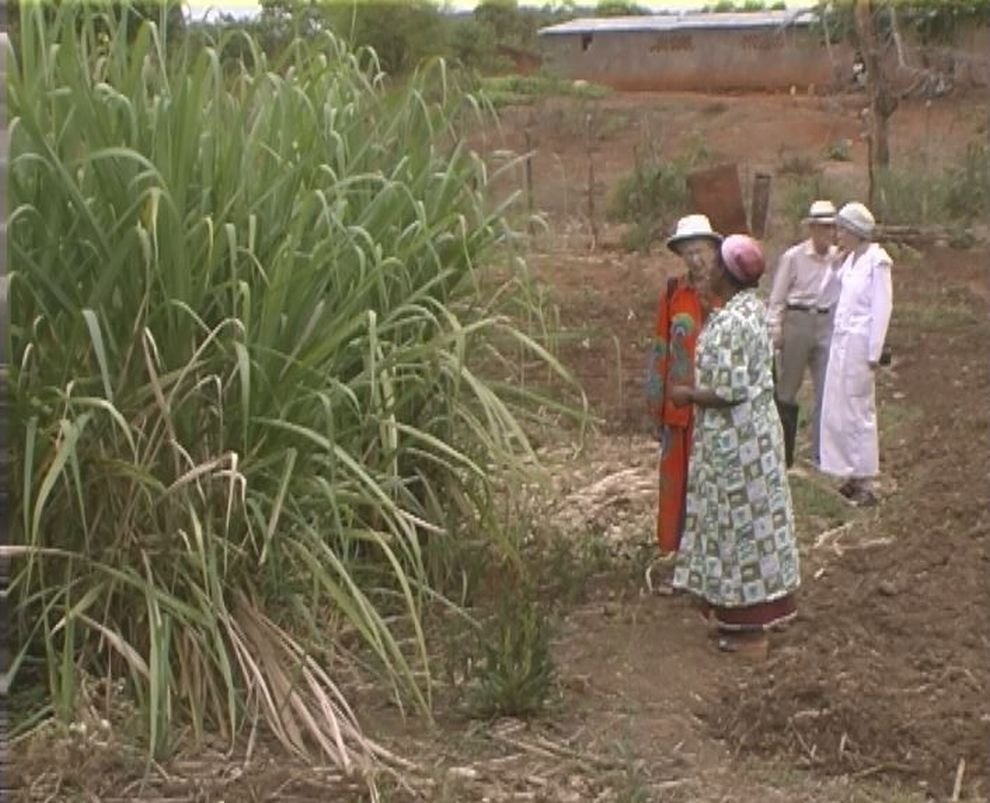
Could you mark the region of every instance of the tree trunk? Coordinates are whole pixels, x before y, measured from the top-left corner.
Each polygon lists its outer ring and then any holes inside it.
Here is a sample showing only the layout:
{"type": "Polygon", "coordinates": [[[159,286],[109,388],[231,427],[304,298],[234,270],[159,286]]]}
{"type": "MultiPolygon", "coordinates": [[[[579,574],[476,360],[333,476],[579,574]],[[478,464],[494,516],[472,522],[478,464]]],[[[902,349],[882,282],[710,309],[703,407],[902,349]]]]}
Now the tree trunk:
{"type": "Polygon", "coordinates": [[[868,170],[868,199],[867,203],[870,209],[876,209],[877,191],[875,169],[875,152],[873,131],[871,129],[866,136],[868,160],[867,158],[868,170]]]}
{"type": "MultiPolygon", "coordinates": [[[[888,106],[881,101],[874,107],[874,115],[876,130],[876,149],[875,154],[877,167],[884,169],[888,167],[890,162],[889,139],[889,119],[892,113],[893,109],[886,112],[882,110],[888,106]]],[[[896,100],[894,104],[896,107],[896,100]]]]}
{"type": "Polygon", "coordinates": [[[878,168],[887,168],[890,162],[889,139],[889,119],[897,108],[898,100],[890,90],[881,59],[880,47],[873,23],[874,6],[871,0],[857,0],[856,9],[856,22],[865,61],[872,119],[874,165],[878,168]]]}

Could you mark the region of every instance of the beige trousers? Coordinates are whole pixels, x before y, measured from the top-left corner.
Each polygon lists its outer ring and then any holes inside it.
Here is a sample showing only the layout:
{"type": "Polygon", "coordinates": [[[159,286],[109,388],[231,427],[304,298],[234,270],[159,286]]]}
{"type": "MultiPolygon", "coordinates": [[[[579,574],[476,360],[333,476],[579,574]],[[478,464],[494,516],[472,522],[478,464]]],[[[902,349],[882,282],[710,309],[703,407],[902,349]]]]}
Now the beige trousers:
{"type": "Polygon", "coordinates": [[[811,457],[816,464],[819,460],[820,427],[823,392],[828,359],[833,315],[811,310],[789,310],[785,310],[782,327],[782,345],[777,357],[777,378],[776,395],[780,401],[790,404],[794,404],[806,373],[810,369],[814,392],[814,400],[811,424],[811,457]]]}

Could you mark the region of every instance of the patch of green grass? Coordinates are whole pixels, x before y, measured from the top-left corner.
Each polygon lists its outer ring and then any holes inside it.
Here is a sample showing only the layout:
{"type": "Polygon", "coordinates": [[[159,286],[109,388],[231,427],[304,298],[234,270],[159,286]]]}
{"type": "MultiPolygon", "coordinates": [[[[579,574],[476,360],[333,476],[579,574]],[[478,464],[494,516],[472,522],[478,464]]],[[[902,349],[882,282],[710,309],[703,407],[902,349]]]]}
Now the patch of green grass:
{"type": "Polygon", "coordinates": [[[529,75],[488,76],[480,79],[480,90],[495,107],[510,105],[530,104],[541,98],[556,96],[563,96],[590,99],[601,99],[611,92],[610,88],[603,85],[585,81],[574,81],[546,72],[537,72],[529,75]]]}
{"type": "Polygon", "coordinates": [[[790,789],[804,784],[808,779],[809,775],[808,771],[782,761],[759,763],[753,772],[756,779],[778,790],[790,789]]]}
{"type": "Polygon", "coordinates": [[[922,417],[922,411],[919,407],[898,401],[886,401],[880,403],[877,416],[879,429],[883,440],[895,438],[901,430],[917,422],[922,417]]]}
{"type": "Polygon", "coordinates": [[[597,135],[599,139],[609,139],[615,136],[629,127],[630,123],[630,118],[628,114],[616,112],[607,114],[599,125],[597,131],[597,135]]]}
{"type": "Polygon", "coordinates": [[[970,302],[950,298],[931,302],[903,302],[895,305],[893,314],[895,322],[899,325],[905,325],[913,329],[931,332],[944,331],[971,326],[986,320],[986,311],[979,310],[970,302]]]}
{"type": "Polygon", "coordinates": [[[815,160],[810,156],[805,154],[789,153],[783,157],[781,162],[776,171],[779,175],[808,177],[818,174],[819,171],[815,160]]]}
{"type": "Polygon", "coordinates": [[[850,794],[849,803],[926,803],[931,799],[925,792],[904,788],[898,784],[889,782],[882,783],[877,782],[869,783],[860,783],[850,794]]]}
{"type": "Polygon", "coordinates": [[[985,143],[971,143],[962,158],[937,172],[921,170],[912,167],[885,169],[877,174],[877,200],[874,211],[879,219],[891,224],[941,224],[957,228],[952,239],[963,247],[970,247],[974,240],[961,228],[985,218],[990,210],[990,153],[985,143]]]}
{"type": "Polygon", "coordinates": [[[618,742],[615,747],[621,761],[621,768],[615,771],[608,780],[613,797],[609,798],[617,803],[649,803],[655,799],[650,786],[650,780],[644,759],[637,759],[629,745],[623,742],[618,742]]]}
{"type": "Polygon", "coordinates": [[[809,527],[815,531],[822,529],[818,525],[822,525],[826,528],[840,525],[851,518],[852,510],[835,492],[825,486],[824,481],[798,476],[790,476],[789,481],[795,515],[798,520],[799,530],[803,530],[802,523],[813,523],[817,526],[809,527]]]}
{"type": "Polygon", "coordinates": [[[777,171],[781,176],[781,205],[780,212],[783,218],[791,225],[793,234],[799,236],[801,229],[801,224],[812,202],[819,199],[831,199],[838,208],[848,200],[852,200],[855,195],[847,185],[827,177],[818,172],[807,173],[783,172],[777,171]]]}
{"type": "Polygon", "coordinates": [[[707,116],[716,116],[725,112],[728,108],[724,102],[720,101],[718,101],[705,105],[700,111],[701,114],[707,116]]]}
{"type": "Polygon", "coordinates": [[[565,605],[571,605],[584,599],[587,593],[589,581],[595,575],[605,571],[612,565],[613,559],[604,540],[591,533],[585,533],[572,537],[556,532],[542,544],[534,545],[532,553],[526,556],[527,563],[531,566],[533,576],[541,578],[540,594],[565,605]]]}
{"type": "Polygon", "coordinates": [[[922,253],[917,249],[905,243],[890,242],[881,244],[888,253],[896,266],[904,266],[917,267],[921,265],[923,258],[922,253]]]}

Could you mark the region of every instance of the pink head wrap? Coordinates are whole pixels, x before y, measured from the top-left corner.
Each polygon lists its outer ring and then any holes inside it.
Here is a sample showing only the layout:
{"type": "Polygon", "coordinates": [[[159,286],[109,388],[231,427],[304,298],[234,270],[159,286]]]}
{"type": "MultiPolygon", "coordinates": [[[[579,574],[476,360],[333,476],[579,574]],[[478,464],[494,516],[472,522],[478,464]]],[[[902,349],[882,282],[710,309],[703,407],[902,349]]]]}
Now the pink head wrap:
{"type": "Polygon", "coordinates": [[[756,283],[762,275],[765,269],[765,260],[762,249],[758,241],[746,235],[734,234],[725,238],[721,246],[721,252],[722,260],[728,272],[738,281],[744,284],[756,283]]]}

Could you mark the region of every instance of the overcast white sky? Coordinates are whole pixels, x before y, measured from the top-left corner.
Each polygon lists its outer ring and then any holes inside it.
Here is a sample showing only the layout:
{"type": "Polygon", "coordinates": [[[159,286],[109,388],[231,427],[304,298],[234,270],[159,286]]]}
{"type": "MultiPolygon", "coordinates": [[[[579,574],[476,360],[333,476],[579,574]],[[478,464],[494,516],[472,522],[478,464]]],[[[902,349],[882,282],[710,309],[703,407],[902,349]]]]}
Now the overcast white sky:
{"type": "MultiPolygon", "coordinates": [[[[250,16],[259,12],[259,4],[254,0],[187,0],[190,10],[195,17],[202,17],[208,10],[212,8],[222,12],[238,16],[250,16]]],[[[637,0],[638,4],[658,10],[666,9],[675,10],[684,10],[703,7],[708,0],[637,0]]],[[[451,6],[466,10],[474,8],[477,4],[477,0],[449,0],[451,6]]],[[[523,5],[543,6],[544,0],[537,0],[530,3],[522,2],[523,5]]],[[[594,5],[597,0],[578,0],[579,5],[594,5]]],[[[787,5],[794,6],[793,2],[787,5]]]]}

